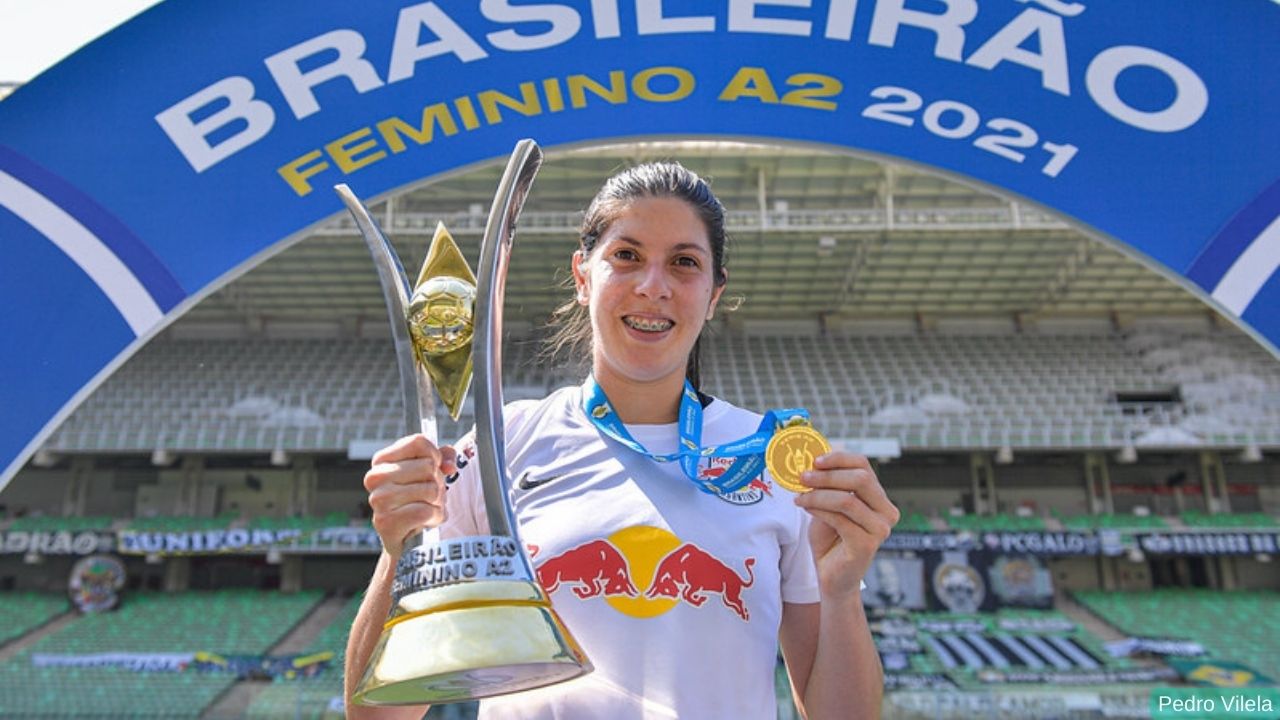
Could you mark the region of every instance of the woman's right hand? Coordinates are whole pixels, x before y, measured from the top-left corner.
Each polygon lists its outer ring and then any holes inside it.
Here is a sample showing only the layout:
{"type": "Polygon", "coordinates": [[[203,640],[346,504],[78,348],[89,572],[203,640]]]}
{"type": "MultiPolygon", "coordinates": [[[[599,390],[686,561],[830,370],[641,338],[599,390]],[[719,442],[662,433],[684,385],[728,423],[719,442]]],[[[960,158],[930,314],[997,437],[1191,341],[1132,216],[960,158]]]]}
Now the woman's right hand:
{"type": "Polygon", "coordinates": [[[364,485],[369,494],[368,500],[373,512],[372,523],[382,542],[384,550],[397,559],[405,541],[414,532],[439,525],[445,520],[445,478],[456,471],[454,448],[447,446],[438,448],[420,433],[402,438],[373,455],[370,470],[365,474],[364,485]]]}

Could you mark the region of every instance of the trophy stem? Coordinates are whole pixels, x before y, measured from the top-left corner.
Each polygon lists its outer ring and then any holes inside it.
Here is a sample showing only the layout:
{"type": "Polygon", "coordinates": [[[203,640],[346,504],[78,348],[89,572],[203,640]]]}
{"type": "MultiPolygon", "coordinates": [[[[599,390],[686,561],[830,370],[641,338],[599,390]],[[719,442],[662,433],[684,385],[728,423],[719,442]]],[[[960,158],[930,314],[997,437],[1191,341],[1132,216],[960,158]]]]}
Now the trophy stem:
{"type": "Polygon", "coordinates": [[[417,362],[408,326],[405,321],[413,289],[391,242],[383,232],[366,207],[346,184],[335,185],[335,190],[353,218],[369,250],[379,277],[390,320],[390,326],[395,347],[402,394],[405,424],[409,432],[421,432],[433,443],[439,442],[431,382],[426,370],[417,362]]]}
{"type": "Polygon", "coordinates": [[[501,384],[501,360],[502,314],[508,263],[517,219],[542,161],[542,152],[532,140],[525,139],[518,142],[499,184],[485,229],[477,278],[477,300],[473,351],[476,383],[476,438],[481,477],[501,481],[482,483],[490,533],[518,538],[517,528],[507,497],[510,484],[505,461],[505,431],[502,420],[503,396],[501,384]]]}

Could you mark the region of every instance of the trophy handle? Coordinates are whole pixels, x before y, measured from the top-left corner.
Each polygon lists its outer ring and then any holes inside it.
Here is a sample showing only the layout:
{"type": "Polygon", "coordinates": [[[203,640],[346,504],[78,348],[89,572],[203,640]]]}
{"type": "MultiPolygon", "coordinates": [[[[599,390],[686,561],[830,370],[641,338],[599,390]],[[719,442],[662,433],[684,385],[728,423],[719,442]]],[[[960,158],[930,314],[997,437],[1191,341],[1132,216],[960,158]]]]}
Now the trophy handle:
{"type": "Polygon", "coordinates": [[[501,360],[502,316],[506,276],[517,220],[542,161],[542,152],[532,139],[523,139],[517,143],[498,186],[485,229],[477,278],[477,295],[473,352],[476,383],[476,439],[480,478],[493,478],[499,482],[482,482],[487,516],[491,534],[518,538],[517,527],[507,496],[511,484],[505,459],[505,431],[503,419],[503,396],[501,384],[501,360]]]}
{"type": "Polygon", "coordinates": [[[438,445],[438,434],[432,381],[425,368],[415,360],[415,352],[406,319],[413,288],[391,243],[366,207],[346,184],[337,184],[334,189],[352,216],[373,258],[386,302],[396,353],[405,417],[405,426],[410,434],[420,432],[433,444],[438,445]]]}

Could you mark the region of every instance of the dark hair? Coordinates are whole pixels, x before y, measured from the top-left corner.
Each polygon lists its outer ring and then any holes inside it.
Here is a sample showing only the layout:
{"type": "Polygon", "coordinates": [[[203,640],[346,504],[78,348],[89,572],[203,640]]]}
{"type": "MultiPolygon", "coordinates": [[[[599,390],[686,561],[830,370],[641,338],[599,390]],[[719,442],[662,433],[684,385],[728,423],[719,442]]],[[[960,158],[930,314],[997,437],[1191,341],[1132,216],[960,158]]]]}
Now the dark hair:
{"type": "MultiPolygon", "coordinates": [[[[633,167],[616,174],[606,181],[585,212],[579,236],[580,248],[584,256],[592,252],[600,238],[631,203],[643,198],[673,198],[685,201],[701,219],[706,228],[712,256],[713,283],[718,287],[727,282],[725,267],[727,238],[724,209],[706,182],[695,173],[675,162],[652,162],[633,167]]],[[[591,328],[588,310],[572,299],[553,311],[550,324],[555,329],[546,342],[545,355],[552,358],[566,351],[579,357],[590,352],[591,328]]],[[[686,369],[686,377],[696,390],[700,388],[700,336],[691,350],[686,369]]]]}

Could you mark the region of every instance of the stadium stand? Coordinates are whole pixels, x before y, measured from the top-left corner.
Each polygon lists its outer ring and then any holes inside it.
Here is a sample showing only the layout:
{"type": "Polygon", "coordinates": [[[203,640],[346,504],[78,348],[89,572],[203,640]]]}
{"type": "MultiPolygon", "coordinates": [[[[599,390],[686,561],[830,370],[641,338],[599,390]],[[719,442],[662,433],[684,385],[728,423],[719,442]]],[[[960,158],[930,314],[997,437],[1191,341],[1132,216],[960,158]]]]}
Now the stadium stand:
{"type": "Polygon", "coordinates": [[[899,531],[929,531],[934,529],[934,524],[927,516],[919,512],[911,511],[903,513],[898,524],[895,529],[899,531]]]}
{"type": "Polygon", "coordinates": [[[1187,527],[1206,528],[1270,528],[1280,526],[1280,521],[1264,513],[1257,512],[1228,514],[1208,514],[1197,511],[1186,511],[1181,514],[1180,519],[1187,527]]]}
{"type": "MultiPolygon", "coordinates": [[[[835,438],[898,437],[907,449],[1010,448],[1120,448],[1126,446],[1280,445],[1280,367],[1242,334],[1226,331],[1200,335],[1122,334],[1103,335],[786,337],[730,334],[710,345],[706,359],[708,389],[746,407],[806,406],[827,434],[835,438]],[[1123,393],[1169,393],[1173,402],[1118,402],[1123,393]]],[[[271,451],[344,450],[353,440],[394,438],[399,432],[399,397],[389,341],[370,340],[174,340],[151,343],[95,393],[45,445],[50,451],[271,451]]],[[[540,395],[576,377],[570,364],[539,372],[533,370],[536,342],[512,343],[504,358],[512,398],[540,395]]],[[[441,438],[458,437],[471,423],[469,406],[460,422],[442,422],[441,438]]]]}
{"type": "Polygon", "coordinates": [[[991,516],[971,515],[952,516],[946,519],[950,528],[956,530],[991,531],[1045,530],[1045,523],[1041,518],[1034,516],[1027,517],[1000,513],[991,516]]]}
{"type": "Polygon", "coordinates": [[[29,632],[69,609],[69,604],[65,596],[46,593],[26,592],[10,592],[0,594],[0,618],[5,619],[0,625],[0,646],[29,632]]]}
{"type": "Polygon", "coordinates": [[[1150,592],[1126,593],[1087,591],[1077,592],[1076,597],[1094,612],[1121,630],[1134,636],[1173,637],[1196,641],[1203,645],[1213,659],[1239,661],[1274,679],[1280,679],[1280,658],[1277,654],[1277,640],[1280,636],[1280,595],[1273,592],[1225,592],[1217,590],[1160,588],[1150,592]]]}
{"type": "Polygon", "coordinates": [[[315,677],[303,679],[277,679],[256,696],[247,713],[248,720],[268,720],[281,717],[318,718],[329,712],[334,698],[341,698],[343,691],[343,667],[348,632],[362,600],[362,596],[357,595],[348,602],[330,625],[317,636],[306,652],[333,652],[334,656],[329,666],[315,677]]]}
{"type": "Polygon", "coordinates": [[[224,513],[214,517],[172,516],[165,516],[161,515],[135,518],[128,522],[127,529],[145,532],[174,532],[221,529],[228,527],[239,518],[236,514],[224,513]]]}
{"type": "Polygon", "coordinates": [[[192,672],[138,672],[120,667],[36,666],[35,656],[87,656],[108,653],[162,654],[207,651],[222,654],[262,654],[303,617],[322,595],[313,591],[290,594],[243,590],[227,590],[218,592],[158,593],[134,592],[117,612],[84,616],[62,630],[45,637],[0,666],[0,717],[43,716],[72,717],[198,717],[202,711],[236,681],[232,674],[192,672]]]}
{"type": "Polygon", "coordinates": [[[291,529],[306,532],[332,527],[344,527],[350,523],[350,518],[341,513],[333,512],[321,516],[307,517],[283,517],[279,518],[262,516],[253,518],[247,523],[248,529],[282,530],[291,529]]]}
{"type": "Polygon", "coordinates": [[[105,516],[77,517],[48,516],[25,516],[12,520],[7,529],[11,531],[38,532],[45,532],[63,530],[68,531],[103,530],[111,528],[115,522],[113,518],[105,516]]]}
{"type": "Polygon", "coordinates": [[[1152,515],[1120,514],[1105,513],[1096,515],[1084,515],[1065,517],[1061,517],[1062,524],[1069,529],[1083,530],[1090,529],[1161,529],[1169,527],[1161,516],[1152,515]]]}

